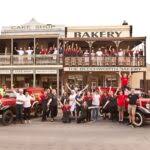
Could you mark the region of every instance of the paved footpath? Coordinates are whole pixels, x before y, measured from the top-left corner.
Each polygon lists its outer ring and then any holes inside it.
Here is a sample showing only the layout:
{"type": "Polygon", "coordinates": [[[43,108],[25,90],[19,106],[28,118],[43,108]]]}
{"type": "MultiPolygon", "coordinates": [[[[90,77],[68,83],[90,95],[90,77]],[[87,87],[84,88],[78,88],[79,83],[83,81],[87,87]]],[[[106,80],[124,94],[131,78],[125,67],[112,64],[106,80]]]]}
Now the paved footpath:
{"type": "Polygon", "coordinates": [[[15,124],[8,126],[0,126],[0,150],[146,150],[150,149],[150,124],[145,126],[141,128],[133,128],[126,125],[122,125],[106,120],[107,121],[101,120],[97,122],[81,124],[77,124],[74,122],[70,124],[64,124],[59,121],[51,123],[52,122],[41,122],[40,119],[33,119],[31,124],[19,124],[15,125],[15,124]]]}

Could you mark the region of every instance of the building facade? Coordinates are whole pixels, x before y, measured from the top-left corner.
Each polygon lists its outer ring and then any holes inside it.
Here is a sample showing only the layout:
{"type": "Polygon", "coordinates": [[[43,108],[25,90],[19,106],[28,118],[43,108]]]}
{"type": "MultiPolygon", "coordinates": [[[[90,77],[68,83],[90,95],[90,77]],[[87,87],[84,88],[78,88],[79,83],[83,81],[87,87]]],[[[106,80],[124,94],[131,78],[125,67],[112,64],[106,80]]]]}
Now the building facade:
{"type": "Polygon", "coordinates": [[[66,27],[62,25],[42,24],[33,19],[30,22],[20,26],[3,27],[1,32],[0,41],[0,84],[6,84],[9,88],[13,85],[17,87],[40,86],[46,88],[50,86],[57,88],[58,94],[67,82],[71,87],[75,86],[82,88],[88,83],[93,89],[97,86],[107,87],[110,86],[117,87],[119,83],[119,77],[118,73],[119,71],[136,73],[141,72],[143,76],[143,80],[145,81],[146,75],[146,37],[132,37],[132,26],[127,25],[113,26],[94,26],[66,27]]]}

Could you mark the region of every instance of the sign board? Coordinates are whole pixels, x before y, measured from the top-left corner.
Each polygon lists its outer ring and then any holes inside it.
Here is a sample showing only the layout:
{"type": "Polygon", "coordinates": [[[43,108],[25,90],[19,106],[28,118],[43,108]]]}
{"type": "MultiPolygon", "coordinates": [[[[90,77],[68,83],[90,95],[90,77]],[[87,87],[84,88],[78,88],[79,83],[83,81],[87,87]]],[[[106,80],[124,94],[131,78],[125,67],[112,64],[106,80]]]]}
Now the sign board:
{"type": "Polygon", "coordinates": [[[139,72],[146,71],[146,67],[64,67],[64,71],[81,71],[85,72],[94,71],[92,72],[101,71],[105,71],[103,72],[108,71],[112,72],[119,71],[126,71],[139,72]]]}
{"type": "Polygon", "coordinates": [[[109,37],[113,38],[118,37],[130,37],[131,31],[130,33],[131,27],[128,25],[124,25],[120,26],[99,26],[87,27],[89,26],[81,27],[83,26],[79,27],[68,27],[67,30],[67,37],[72,38],[98,38],[109,37]]]}
{"type": "Polygon", "coordinates": [[[41,34],[56,34],[62,36],[66,35],[65,34],[65,26],[63,25],[59,25],[47,24],[43,24],[38,22],[34,19],[31,20],[27,23],[22,25],[12,26],[8,26],[2,27],[1,34],[4,35],[24,35],[41,34]]]}
{"type": "Polygon", "coordinates": [[[13,74],[33,74],[33,70],[26,70],[16,69],[18,70],[13,70],[13,74]]]}
{"type": "Polygon", "coordinates": [[[10,74],[12,72],[9,70],[0,70],[0,74],[10,74]]]}
{"type": "Polygon", "coordinates": [[[57,74],[57,70],[44,70],[40,69],[42,70],[36,70],[35,73],[38,74],[57,74]]]}

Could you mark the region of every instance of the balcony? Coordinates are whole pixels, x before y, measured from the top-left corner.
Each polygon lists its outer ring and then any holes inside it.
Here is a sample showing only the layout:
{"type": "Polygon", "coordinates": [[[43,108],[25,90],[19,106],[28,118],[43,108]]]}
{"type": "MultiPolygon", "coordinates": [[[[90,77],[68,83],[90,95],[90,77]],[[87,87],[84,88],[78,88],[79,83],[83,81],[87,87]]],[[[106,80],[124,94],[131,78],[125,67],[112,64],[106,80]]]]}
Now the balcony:
{"type": "Polygon", "coordinates": [[[62,64],[62,57],[59,55],[49,54],[51,55],[36,55],[35,58],[35,64],[38,65],[53,65],[62,64]]]}
{"type": "Polygon", "coordinates": [[[10,58],[12,57],[9,55],[0,55],[0,64],[1,66],[6,65],[10,65],[11,63],[10,59],[11,60],[10,58]]]}
{"type": "Polygon", "coordinates": [[[145,67],[146,63],[145,65],[145,57],[65,57],[64,60],[64,66],[67,67],[83,67],[90,66],[97,67],[102,66],[100,67],[112,66],[129,67],[145,67]]]}
{"type": "Polygon", "coordinates": [[[63,59],[62,55],[56,55],[58,54],[53,55],[49,54],[51,55],[30,55],[32,56],[26,55],[12,55],[14,56],[8,55],[0,55],[0,66],[7,65],[58,65],[63,64],[63,59]],[[12,64],[11,62],[12,59],[12,64]]]}
{"type": "Polygon", "coordinates": [[[27,55],[21,55],[23,56],[17,55],[13,55],[13,65],[33,65],[34,63],[34,57],[32,54],[31,56],[27,55]]]}

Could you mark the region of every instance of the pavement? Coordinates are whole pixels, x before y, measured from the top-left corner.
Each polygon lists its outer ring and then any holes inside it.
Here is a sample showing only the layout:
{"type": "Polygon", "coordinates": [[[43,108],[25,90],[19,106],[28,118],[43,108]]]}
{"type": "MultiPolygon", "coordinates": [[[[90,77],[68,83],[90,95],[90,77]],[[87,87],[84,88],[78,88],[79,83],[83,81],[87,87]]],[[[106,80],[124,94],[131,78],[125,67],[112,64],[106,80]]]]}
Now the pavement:
{"type": "Polygon", "coordinates": [[[142,150],[146,150],[150,148],[150,123],[140,128],[133,128],[129,126],[115,122],[112,122],[108,120],[103,120],[101,119],[96,122],[85,123],[81,124],[77,124],[73,122],[69,124],[65,124],[60,121],[60,119],[55,122],[51,122],[49,121],[45,122],[41,122],[40,118],[32,119],[31,124],[13,124],[9,126],[4,126],[0,125],[0,150],[142,150]]]}

